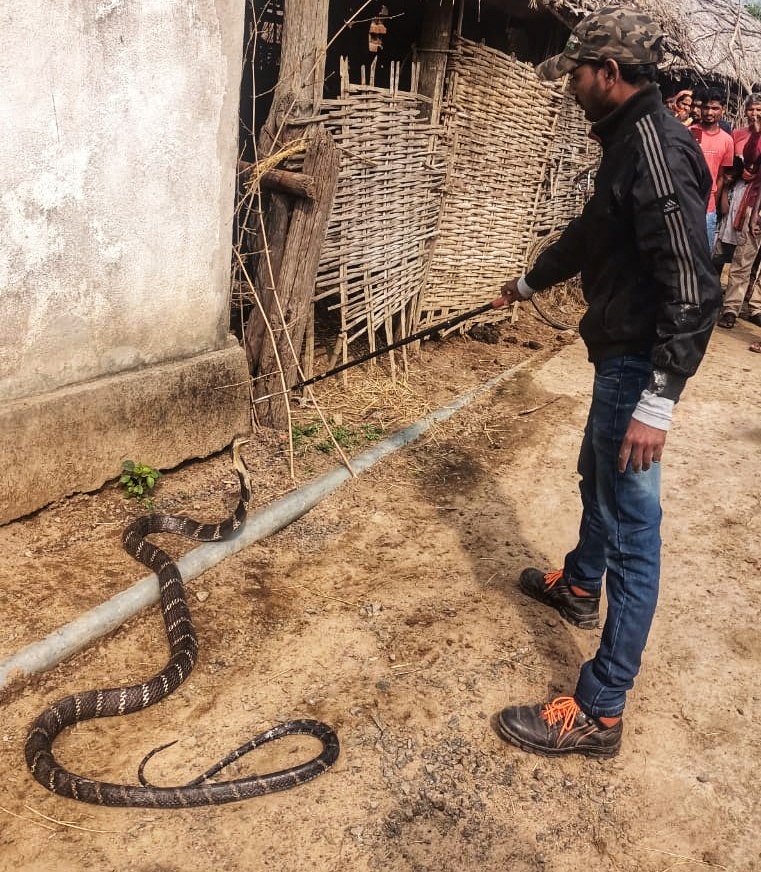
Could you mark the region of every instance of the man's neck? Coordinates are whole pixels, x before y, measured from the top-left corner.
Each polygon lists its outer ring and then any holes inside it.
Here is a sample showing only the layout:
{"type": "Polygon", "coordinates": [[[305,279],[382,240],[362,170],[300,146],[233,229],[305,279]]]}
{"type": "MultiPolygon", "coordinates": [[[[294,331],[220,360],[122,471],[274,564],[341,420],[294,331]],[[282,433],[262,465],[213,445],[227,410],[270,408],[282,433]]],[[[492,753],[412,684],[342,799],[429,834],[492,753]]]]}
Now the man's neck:
{"type": "Polygon", "coordinates": [[[628,96],[624,99],[614,101],[609,112],[602,118],[592,124],[591,135],[598,137],[599,141],[603,140],[613,131],[617,128],[622,118],[626,116],[633,104],[641,105],[641,100],[660,100],[660,93],[655,83],[649,83],[639,87],[633,87],[625,90],[628,96]]]}
{"type": "Polygon", "coordinates": [[[718,122],[711,124],[706,124],[701,121],[701,127],[705,132],[709,134],[713,134],[717,133],[720,129],[718,122]]]}
{"type": "Polygon", "coordinates": [[[623,105],[635,94],[642,90],[647,85],[635,85],[620,79],[611,93],[607,112],[611,112],[623,105]]]}

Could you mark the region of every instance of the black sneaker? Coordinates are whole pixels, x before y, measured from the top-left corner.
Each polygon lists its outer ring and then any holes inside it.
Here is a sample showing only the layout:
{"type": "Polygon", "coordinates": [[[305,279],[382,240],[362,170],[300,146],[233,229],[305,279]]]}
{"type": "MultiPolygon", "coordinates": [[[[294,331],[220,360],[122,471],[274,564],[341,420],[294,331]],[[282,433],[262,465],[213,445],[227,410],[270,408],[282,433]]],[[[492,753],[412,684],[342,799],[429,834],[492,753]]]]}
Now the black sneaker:
{"type": "Polygon", "coordinates": [[[500,712],[497,722],[498,731],[502,738],[526,751],[551,756],[577,753],[592,757],[604,758],[616,756],[620,749],[623,726],[621,721],[611,727],[605,727],[581,710],[573,697],[559,697],[548,703],[531,706],[509,707],[500,712]]]}
{"type": "Polygon", "coordinates": [[[569,622],[583,629],[593,629],[599,626],[599,596],[578,596],[574,594],[564,577],[562,570],[544,573],[535,568],[526,568],[519,577],[519,588],[527,595],[544,604],[553,607],[569,622]]]}

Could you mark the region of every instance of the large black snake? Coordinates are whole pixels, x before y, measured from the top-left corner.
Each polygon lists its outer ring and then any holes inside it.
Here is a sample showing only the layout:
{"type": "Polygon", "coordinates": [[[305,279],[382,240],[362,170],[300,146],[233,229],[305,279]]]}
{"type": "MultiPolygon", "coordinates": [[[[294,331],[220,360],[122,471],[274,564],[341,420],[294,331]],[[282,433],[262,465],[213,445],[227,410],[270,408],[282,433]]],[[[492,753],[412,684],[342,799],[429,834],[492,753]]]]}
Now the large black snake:
{"type": "Polygon", "coordinates": [[[79,776],[60,765],[52,753],[53,740],[68,726],[93,718],[124,715],[147,708],[168,696],[189,676],[197,660],[198,644],[180,572],[172,558],[145,538],[151,533],[170,532],[198,541],[216,541],[232,537],[244,524],[251,495],[249,474],[239,448],[246,440],[239,439],[233,443],[232,456],[240,484],[240,500],[234,512],[219,524],[203,524],[181,515],[149,515],[138,518],[126,527],[123,534],[123,545],[127,552],[155,572],[159,580],[162,613],[170,648],[170,658],[162,670],[142,684],[89,691],[65,697],[43,711],[31,725],[25,748],[26,763],[36,780],[55,794],[98,805],[173,808],[227,803],[291,788],[321,774],[335,762],[340,751],[336,733],[326,724],[313,720],[295,720],[276,726],[252,739],[188,784],[176,787],[158,787],[147,783],[143,775],[143,766],[158,748],[144,758],[138,773],[141,785],[114,784],[79,776]],[[245,754],[269,742],[294,734],[305,734],[318,739],[323,747],[319,755],[306,762],[290,768],[262,775],[252,775],[222,782],[208,781],[219,771],[245,754]]]}

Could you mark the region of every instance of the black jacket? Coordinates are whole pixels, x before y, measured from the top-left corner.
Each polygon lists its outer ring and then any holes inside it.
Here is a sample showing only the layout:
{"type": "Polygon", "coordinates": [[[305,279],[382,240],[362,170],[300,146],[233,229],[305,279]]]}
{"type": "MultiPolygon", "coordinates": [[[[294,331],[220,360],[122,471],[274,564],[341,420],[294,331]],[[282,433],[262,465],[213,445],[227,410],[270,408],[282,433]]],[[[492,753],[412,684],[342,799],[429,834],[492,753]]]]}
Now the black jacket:
{"type": "Polygon", "coordinates": [[[712,181],[701,150],[686,128],[663,107],[658,87],[650,84],[592,127],[592,134],[602,142],[603,155],[595,182],[595,191],[580,216],[572,221],[555,244],[543,253],[526,276],[527,285],[538,291],[580,273],[588,308],[579,327],[592,362],[628,353],[649,352],[655,369],[649,388],[655,394],[677,401],[687,379],[695,372],[703,356],[721,304],[721,287],[708,250],[705,215],[712,181]]]}

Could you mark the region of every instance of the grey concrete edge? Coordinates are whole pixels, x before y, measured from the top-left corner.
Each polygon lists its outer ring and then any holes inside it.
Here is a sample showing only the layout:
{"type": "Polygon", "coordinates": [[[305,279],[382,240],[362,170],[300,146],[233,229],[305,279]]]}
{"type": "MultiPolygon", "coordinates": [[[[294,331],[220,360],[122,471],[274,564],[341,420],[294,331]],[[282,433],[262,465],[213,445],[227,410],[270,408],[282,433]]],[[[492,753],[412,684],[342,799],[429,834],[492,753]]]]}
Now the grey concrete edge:
{"type": "MultiPolygon", "coordinates": [[[[33,675],[47,671],[101,637],[115,630],[122,624],[159,600],[158,578],[152,573],[113,597],[0,662],[0,694],[10,686],[16,686],[33,675]]],[[[250,515],[238,536],[228,541],[202,544],[176,561],[185,582],[192,580],[224,559],[282,529],[302,516],[353,476],[345,466],[334,469],[250,515]]],[[[527,360],[487,381],[351,459],[351,466],[356,475],[363,473],[383,458],[416,440],[434,425],[447,419],[532,362],[527,360]]]]}

